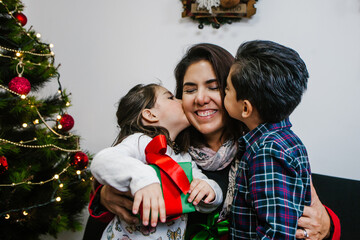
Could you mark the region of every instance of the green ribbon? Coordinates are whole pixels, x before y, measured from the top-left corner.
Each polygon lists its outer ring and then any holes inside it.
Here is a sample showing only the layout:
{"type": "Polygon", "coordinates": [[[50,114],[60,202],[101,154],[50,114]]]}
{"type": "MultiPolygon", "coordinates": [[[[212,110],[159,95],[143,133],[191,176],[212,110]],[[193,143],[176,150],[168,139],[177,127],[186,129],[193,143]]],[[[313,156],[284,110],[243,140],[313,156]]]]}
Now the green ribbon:
{"type": "Polygon", "coordinates": [[[218,223],[219,213],[213,213],[208,216],[207,220],[207,224],[196,224],[193,228],[189,230],[189,236],[193,235],[194,230],[198,230],[200,227],[200,231],[194,235],[191,239],[194,240],[218,240],[229,231],[229,220],[225,220],[218,223]]]}

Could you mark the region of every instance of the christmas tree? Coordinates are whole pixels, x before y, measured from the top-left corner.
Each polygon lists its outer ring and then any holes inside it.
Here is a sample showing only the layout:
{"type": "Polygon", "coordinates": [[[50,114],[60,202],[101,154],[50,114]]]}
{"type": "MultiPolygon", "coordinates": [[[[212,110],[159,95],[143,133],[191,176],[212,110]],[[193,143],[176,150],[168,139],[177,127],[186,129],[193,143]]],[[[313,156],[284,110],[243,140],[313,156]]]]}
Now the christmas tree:
{"type": "Polygon", "coordinates": [[[60,83],[59,65],[55,66],[55,59],[51,44],[41,42],[40,36],[30,27],[26,29],[27,18],[22,12],[24,7],[20,0],[0,0],[0,200],[0,225],[1,239],[39,239],[40,234],[49,234],[55,237],[61,230],[81,230],[80,214],[88,202],[90,187],[90,174],[86,169],[88,162],[88,156],[80,149],[78,136],[70,132],[74,124],[74,119],[67,112],[70,102],[69,95],[62,87],[60,83]],[[52,80],[58,83],[58,87],[48,97],[39,97],[39,90],[52,80]]]}

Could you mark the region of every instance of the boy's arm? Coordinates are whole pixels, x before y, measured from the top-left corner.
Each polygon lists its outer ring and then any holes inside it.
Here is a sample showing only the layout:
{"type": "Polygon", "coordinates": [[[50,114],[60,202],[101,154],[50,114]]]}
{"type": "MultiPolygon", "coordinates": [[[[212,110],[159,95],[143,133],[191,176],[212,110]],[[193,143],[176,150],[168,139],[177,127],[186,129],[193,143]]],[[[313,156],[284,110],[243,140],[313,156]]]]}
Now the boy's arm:
{"type": "Polygon", "coordinates": [[[93,175],[101,184],[112,186],[118,190],[124,192],[130,189],[132,194],[133,194],[140,189],[152,183],[159,183],[155,170],[146,164],[145,163],[145,158],[142,152],[148,142],[152,139],[146,136],[138,138],[127,138],[121,143],[114,147],[107,148],[96,154],[91,164],[90,168],[93,175]]]}
{"type": "Polygon", "coordinates": [[[252,203],[257,215],[258,221],[257,233],[260,239],[294,239],[297,228],[297,223],[298,219],[302,214],[304,206],[305,192],[304,185],[309,187],[310,192],[310,173],[306,169],[302,169],[302,174],[308,174],[308,182],[304,183],[301,177],[294,169],[294,166],[289,166],[293,159],[283,151],[280,146],[277,150],[276,143],[269,147],[264,147],[259,150],[249,165],[249,190],[252,203]]]}
{"type": "Polygon", "coordinates": [[[206,175],[202,173],[200,169],[199,169],[194,161],[192,161],[192,168],[193,176],[194,180],[195,178],[203,180],[207,182],[214,191],[215,193],[215,199],[211,202],[207,204],[202,201],[200,201],[198,205],[195,206],[196,210],[200,212],[207,213],[209,213],[213,211],[222,203],[223,199],[223,195],[222,191],[220,187],[214,180],[210,179],[208,179],[206,175]]]}

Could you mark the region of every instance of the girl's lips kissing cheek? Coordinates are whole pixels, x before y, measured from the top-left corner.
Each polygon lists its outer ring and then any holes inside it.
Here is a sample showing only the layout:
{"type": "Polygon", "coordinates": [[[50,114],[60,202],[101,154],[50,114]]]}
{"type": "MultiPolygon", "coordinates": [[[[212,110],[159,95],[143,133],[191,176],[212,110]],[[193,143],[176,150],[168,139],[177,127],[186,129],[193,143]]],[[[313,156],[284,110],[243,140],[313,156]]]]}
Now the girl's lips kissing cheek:
{"type": "Polygon", "coordinates": [[[216,113],[218,111],[216,110],[199,110],[195,111],[195,114],[200,117],[202,118],[206,118],[210,117],[216,113]]]}

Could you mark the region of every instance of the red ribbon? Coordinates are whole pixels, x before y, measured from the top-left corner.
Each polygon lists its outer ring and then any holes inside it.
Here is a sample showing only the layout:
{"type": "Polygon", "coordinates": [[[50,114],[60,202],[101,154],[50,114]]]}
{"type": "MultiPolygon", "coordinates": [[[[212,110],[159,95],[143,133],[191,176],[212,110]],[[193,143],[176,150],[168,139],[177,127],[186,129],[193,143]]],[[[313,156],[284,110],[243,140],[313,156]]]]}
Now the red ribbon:
{"type": "Polygon", "coordinates": [[[167,144],[165,135],[158,135],[152,139],[152,140],[147,146],[145,150],[146,158],[147,162],[150,164],[156,165],[160,170],[163,194],[165,203],[166,213],[167,216],[182,215],[182,207],[180,194],[182,193],[187,194],[190,188],[190,183],[184,171],[177,162],[176,162],[166,154],[167,144]]]}

